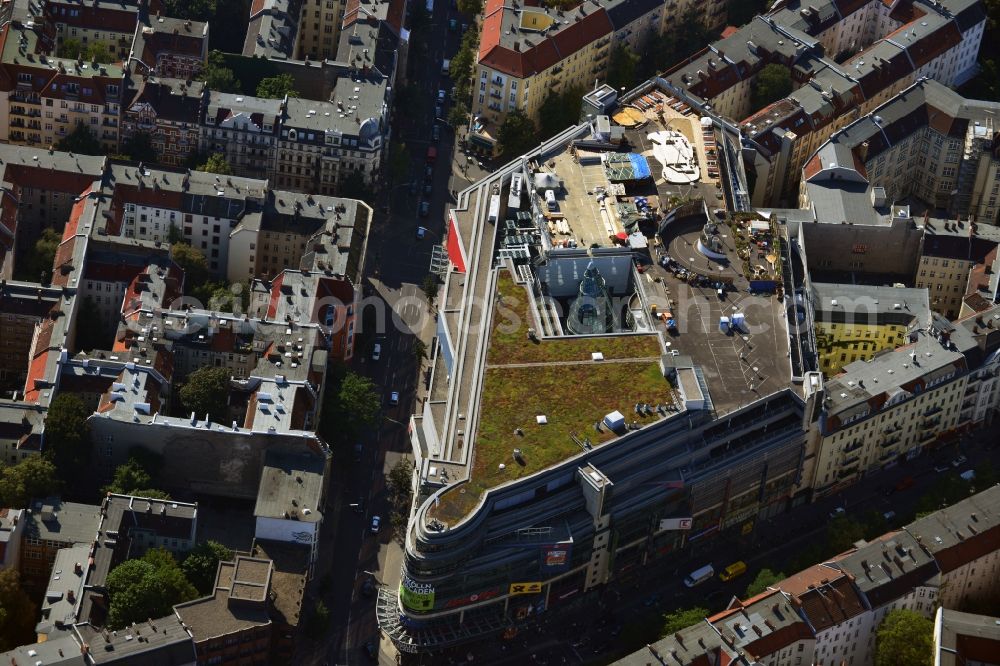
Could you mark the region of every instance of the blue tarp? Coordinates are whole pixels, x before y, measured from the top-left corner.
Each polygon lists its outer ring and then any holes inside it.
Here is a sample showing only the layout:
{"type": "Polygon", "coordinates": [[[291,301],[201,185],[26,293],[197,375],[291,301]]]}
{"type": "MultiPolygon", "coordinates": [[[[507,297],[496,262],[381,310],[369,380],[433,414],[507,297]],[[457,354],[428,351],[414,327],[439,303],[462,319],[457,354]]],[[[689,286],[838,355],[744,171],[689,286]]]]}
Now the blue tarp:
{"type": "Polygon", "coordinates": [[[649,178],[652,175],[647,161],[642,155],[634,153],[629,153],[628,155],[633,171],[633,178],[636,180],[641,180],[649,178]]]}

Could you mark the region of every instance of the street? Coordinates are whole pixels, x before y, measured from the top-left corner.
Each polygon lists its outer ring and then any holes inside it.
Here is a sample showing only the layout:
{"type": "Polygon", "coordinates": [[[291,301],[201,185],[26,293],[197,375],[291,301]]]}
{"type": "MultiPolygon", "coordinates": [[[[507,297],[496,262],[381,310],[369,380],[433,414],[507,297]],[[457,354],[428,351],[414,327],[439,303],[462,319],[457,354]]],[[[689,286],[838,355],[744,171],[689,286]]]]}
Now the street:
{"type": "Polygon", "coordinates": [[[396,664],[389,641],[380,641],[376,624],[371,584],[398,586],[401,549],[393,540],[384,474],[410,451],[406,425],[416,406],[421,363],[412,350],[417,338],[429,345],[435,333],[435,321],[421,286],[430,269],[432,246],[442,243],[447,207],[455,201],[453,194],[485,174],[462,154],[453,162],[455,135],[445,121],[451,101],[442,105],[440,118],[436,113],[438,89],[451,90],[451,82],[440,73],[442,59],[452,57],[460,45],[461,33],[448,30],[449,18],[470,22],[441,1],[430,23],[424,52],[411,45],[408,84],[420,94],[413,108],[396,109],[392,124],[395,143],[405,143],[409,156],[409,175],[403,182],[385,183],[376,200],[363,286],[365,297],[383,302],[388,308],[378,317],[371,306],[363,311],[351,369],[372,379],[383,401],[377,426],[363,439],[359,462],[350,451],[335,450],[315,583],[302,613],[307,618],[319,598],[331,612],[328,634],[320,641],[303,641],[296,663],[315,664],[354,664],[375,663],[368,649],[380,650],[379,663],[396,664]],[[427,148],[433,145],[438,153],[433,165],[426,164],[427,148]],[[382,519],[378,534],[371,532],[372,516],[382,519]],[[399,392],[399,405],[389,405],[390,392],[399,392]],[[429,204],[426,218],[418,212],[423,201],[429,204]],[[378,360],[373,359],[374,344],[381,348],[378,360]],[[438,125],[439,141],[433,141],[433,126],[438,125]],[[417,239],[417,226],[427,229],[422,238],[417,239]]]}

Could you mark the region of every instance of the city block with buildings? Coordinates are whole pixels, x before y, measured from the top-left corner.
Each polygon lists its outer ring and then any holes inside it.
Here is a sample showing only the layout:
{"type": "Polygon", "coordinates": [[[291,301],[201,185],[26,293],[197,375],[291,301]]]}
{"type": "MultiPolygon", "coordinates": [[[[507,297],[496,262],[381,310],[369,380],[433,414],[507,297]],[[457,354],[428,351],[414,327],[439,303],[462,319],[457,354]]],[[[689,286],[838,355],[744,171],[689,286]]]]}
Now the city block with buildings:
{"type": "Polygon", "coordinates": [[[889,612],[903,608],[935,620],[934,643],[935,663],[955,663],[982,658],[988,664],[1000,646],[996,619],[954,610],[962,605],[993,598],[998,591],[998,565],[997,534],[1000,529],[1000,487],[996,486],[870,541],[859,541],[849,550],[773,584],[760,594],[745,600],[734,598],[726,609],[614,663],[623,665],[649,663],[650,658],[682,665],[726,661],[734,664],[777,663],[805,663],[809,664],[874,663],[876,630],[889,612]]]}
{"type": "MultiPolygon", "coordinates": [[[[751,538],[759,521],[785,515],[793,521],[796,506],[836,493],[878,471],[933,452],[992,422],[1000,405],[1000,316],[996,275],[997,227],[970,211],[991,193],[992,130],[987,130],[990,104],[962,98],[937,80],[922,76],[903,85],[802,157],[800,208],[754,208],[745,139],[736,126],[660,76],[624,94],[603,86],[583,98],[589,121],[567,130],[463,191],[448,217],[448,265],[439,296],[429,395],[410,424],[417,490],[398,590],[379,591],[378,624],[403,652],[430,653],[564,612],[591,591],[641,580],[643,568],[718,537],[751,538]],[[949,153],[948,140],[957,145],[953,201],[967,194],[962,214],[940,205],[937,169],[949,153]],[[905,138],[942,158],[910,158],[903,173],[878,161],[905,138]]],[[[810,625],[790,596],[772,592],[720,615],[726,638],[708,625],[685,646],[712,641],[715,648],[788,659],[802,651],[832,659],[844,645],[831,645],[841,618],[810,625]]],[[[914,560],[897,566],[925,570],[928,594],[945,596],[936,561],[904,531],[869,547],[914,560]]],[[[872,602],[857,582],[875,558],[851,560],[851,576],[819,575],[836,588],[844,622],[853,622],[872,602]]],[[[767,31],[781,48],[796,42],[771,20],[759,17],[744,30],[767,31]]],[[[941,13],[953,28],[959,8],[912,4],[910,12],[941,13]]],[[[811,579],[796,586],[795,596],[825,606],[811,579]]],[[[934,598],[911,601],[930,616],[934,598]]],[[[849,648],[865,659],[867,640],[849,648]]]]}
{"type": "Polygon", "coordinates": [[[177,168],[204,154],[222,154],[238,176],[266,179],[287,190],[333,195],[344,178],[357,176],[367,185],[378,183],[384,151],[390,136],[388,124],[392,90],[401,53],[406,54],[401,22],[402,2],[380,3],[378,12],[339,11],[328,1],[323,22],[298,21],[299,4],[266,3],[252,7],[244,53],[227,56],[245,64],[264,57],[275,72],[292,76],[303,96],[274,100],[210,90],[197,79],[208,59],[209,24],[164,16],[160,0],[98,2],[84,7],[77,2],[13,0],[2,5],[3,27],[0,37],[1,142],[48,149],[73,132],[79,123],[89,128],[108,153],[123,153],[137,136],[147,136],[160,164],[177,168]],[[108,45],[112,62],[107,64],[55,56],[70,39],[83,47],[108,45]]]}

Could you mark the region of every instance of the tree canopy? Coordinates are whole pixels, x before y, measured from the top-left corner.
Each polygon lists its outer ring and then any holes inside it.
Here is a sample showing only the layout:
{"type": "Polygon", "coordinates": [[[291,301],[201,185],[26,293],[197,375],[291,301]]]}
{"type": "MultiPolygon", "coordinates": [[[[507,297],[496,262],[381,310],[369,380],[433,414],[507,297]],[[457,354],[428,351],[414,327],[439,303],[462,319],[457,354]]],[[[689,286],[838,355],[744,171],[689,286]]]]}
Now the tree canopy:
{"type": "Polygon", "coordinates": [[[457,8],[461,13],[469,15],[476,15],[482,13],[483,9],[483,0],[457,0],[457,8]]]}
{"type": "Polygon", "coordinates": [[[205,163],[198,166],[197,170],[210,173],[222,175],[232,175],[232,169],[225,156],[220,153],[214,153],[210,155],[205,163]]]}
{"type": "Polygon", "coordinates": [[[189,293],[205,283],[208,278],[208,266],[206,257],[199,249],[192,247],[188,242],[174,243],[171,248],[172,258],[184,272],[185,278],[185,288],[189,293]]]}
{"type": "Polygon", "coordinates": [[[67,135],[58,141],[55,146],[56,150],[89,155],[101,155],[105,154],[105,150],[95,134],[89,127],[82,122],[77,122],[75,128],[67,135]]]}
{"type": "Polygon", "coordinates": [[[181,568],[189,582],[196,588],[199,594],[206,595],[212,593],[219,561],[231,561],[233,557],[233,551],[216,541],[209,540],[200,543],[190,551],[181,564],[181,568]]]}
{"type": "Polygon", "coordinates": [[[934,622],[910,610],[898,609],[888,613],[876,632],[875,666],[927,665],[932,663],[934,622]]]}
{"type": "Polygon", "coordinates": [[[746,592],[746,597],[752,597],[762,592],[770,586],[786,578],[783,573],[774,573],[771,569],[765,568],[760,571],[756,577],[748,586],[746,592]]]}
{"type": "Polygon", "coordinates": [[[338,366],[331,374],[321,411],[320,432],[326,441],[345,443],[350,442],[366,427],[373,424],[380,408],[379,396],[371,379],[338,366]]]}
{"type": "Polygon", "coordinates": [[[199,76],[200,80],[204,81],[207,88],[215,92],[236,93],[240,92],[241,86],[232,69],[226,67],[225,58],[221,52],[214,50],[209,53],[208,61],[199,76]]]}
{"type": "Polygon", "coordinates": [[[95,62],[103,64],[115,62],[115,45],[100,41],[92,42],[84,46],[78,39],[72,38],[64,39],[57,49],[57,57],[76,60],[81,59],[87,63],[95,62]]]}
{"type": "Polygon", "coordinates": [[[51,457],[60,473],[65,479],[67,474],[72,475],[85,466],[90,460],[92,445],[89,438],[89,426],[86,419],[92,414],[77,394],[62,392],[53,399],[47,412],[44,423],[44,451],[51,457]]]}
{"type": "Polygon", "coordinates": [[[637,83],[637,67],[640,61],[640,57],[626,46],[620,45],[611,52],[608,65],[607,84],[616,89],[631,89],[637,83]]]}
{"type": "Polygon", "coordinates": [[[180,389],[179,394],[183,405],[188,412],[193,411],[200,420],[207,413],[212,420],[218,423],[228,422],[228,403],[230,372],[228,368],[203,366],[190,374],[180,389]]]}
{"type": "Polygon", "coordinates": [[[360,200],[370,204],[374,201],[374,190],[365,180],[363,175],[357,171],[353,171],[341,180],[338,185],[338,195],[344,198],[360,200]]]}
{"type": "Polygon", "coordinates": [[[766,65],[759,73],[752,87],[752,109],[758,110],[789,95],[793,89],[793,85],[789,69],[783,65],[773,64],[766,65]]]}
{"type": "Polygon", "coordinates": [[[35,243],[33,252],[18,255],[17,269],[16,274],[20,279],[33,282],[39,281],[47,284],[51,277],[55,255],[61,240],[61,235],[55,230],[51,228],[42,229],[40,236],[35,243]],[[42,278],[43,272],[46,278],[42,278]]]}
{"type": "Polygon", "coordinates": [[[142,622],[149,618],[158,618],[171,613],[174,605],[196,598],[198,593],[194,586],[188,581],[180,567],[169,552],[163,549],[154,549],[147,552],[142,558],[126,560],[108,574],[106,584],[110,600],[107,626],[113,629],[121,628],[133,622],[142,622]]]}
{"type": "Polygon", "coordinates": [[[283,99],[287,94],[290,98],[298,96],[293,77],[289,74],[279,74],[279,75],[263,78],[258,84],[256,90],[256,97],[275,99],[283,99]]]}
{"type": "Polygon", "coordinates": [[[509,112],[500,126],[497,133],[497,138],[500,150],[505,157],[519,156],[538,144],[538,139],[535,126],[532,120],[521,109],[516,109],[509,112]]]}
{"type": "Polygon", "coordinates": [[[206,21],[214,16],[216,9],[216,0],[165,0],[166,14],[170,16],[186,19],[201,21],[206,21]]]}
{"type": "Polygon", "coordinates": [[[540,126],[540,133],[542,138],[549,138],[571,126],[579,122],[583,96],[585,92],[584,88],[579,86],[571,86],[560,92],[550,91],[543,100],[539,110],[540,126]]]}
{"type": "Polygon", "coordinates": [[[681,630],[703,621],[709,614],[707,609],[699,607],[695,607],[690,609],[679,609],[667,614],[663,615],[663,622],[662,635],[666,636],[671,635],[681,630]]]}
{"type": "Polygon", "coordinates": [[[55,466],[51,460],[39,455],[30,455],[15,464],[7,466],[0,465],[0,506],[9,507],[25,507],[33,497],[46,497],[57,493],[61,486],[55,466]]]}
{"type": "Polygon", "coordinates": [[[153,477],[137,458],[131,456],[126,463],[118,466],[115,470],[112,482],[104,488],[104,492],[160,499],[171,499],[167,493],[153,488],[153,477]]]}
{"type": "Polygon", "coordinates": [[[154,163],[158,161],[158,155],[152,143],[151,135],[147,132],[137,132],[123,144],[123,150],[128,159],[139,162],[150,163],[154,163]]]}
{"type": "Polygon", "coordinates": [[[19,572],[13,567],[0,568],[0,652],[5,652],[24,644],[34,642],[36,637],[34,633],[36,610],[35,606],[21,585],[19,572]]]}

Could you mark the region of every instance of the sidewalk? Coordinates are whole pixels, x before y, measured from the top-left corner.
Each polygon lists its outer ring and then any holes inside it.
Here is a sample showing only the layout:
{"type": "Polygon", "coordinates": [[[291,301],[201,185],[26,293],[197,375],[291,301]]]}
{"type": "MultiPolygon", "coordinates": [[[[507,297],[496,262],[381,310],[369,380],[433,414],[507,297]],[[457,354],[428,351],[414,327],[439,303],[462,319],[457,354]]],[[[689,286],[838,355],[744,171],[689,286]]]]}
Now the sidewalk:
{"type": "MultiPolygon", "coordinates": [[[[391,589],[398,589],[401,576],[401,568],[403,560],[403,549],[394,538],[380,548],[377,556],[379,580],[383,585],[391,589]]],[[[379,632],[380,641],[378,662],[384,666],[391,666],[398,663],[399,654],[392,642],[385,634],[379,632]]],[[[408,455],[387,451],[383,471],[387,473],[399,460],[413,460],[408,455]]]]}

